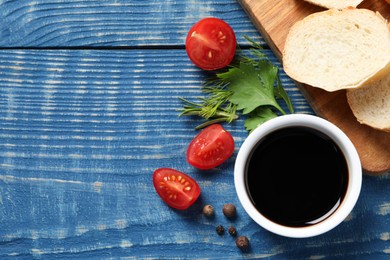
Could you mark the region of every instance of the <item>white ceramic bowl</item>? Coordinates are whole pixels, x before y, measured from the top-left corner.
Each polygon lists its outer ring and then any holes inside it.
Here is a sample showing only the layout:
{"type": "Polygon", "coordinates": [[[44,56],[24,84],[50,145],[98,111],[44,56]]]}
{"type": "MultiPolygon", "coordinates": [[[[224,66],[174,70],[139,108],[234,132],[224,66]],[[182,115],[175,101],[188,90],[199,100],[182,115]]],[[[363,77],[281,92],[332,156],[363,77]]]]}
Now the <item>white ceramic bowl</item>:
{"type": "Polygon", "coordinates": [[[316,236],[324,233],[332,229],[341,223],[350,213],[354,207],[358,199],[360,193],[362,182],[362,170],[360,160],[357,152],[354,146],[348,137],[335,125],[319,117],[305,114],[289,114],[272,119],[262,124],[249,135],[242,145],[238,153],[235,164],[234,173],[234,179],[236,191],[240,201],[244,209],[254,221],[264,228],[276,234],[288,237],[300,238],[316,236]],[[259,141],[268,134],[278,129],[286,127],[292,127],[294,126],[302,126],[315,129],[323,133],[329,137],[339,146],[345,157],[347,163],[349,178],[347,190],[344,198],[339,206],[330,216],[316,224],[303,227],[290,227],[281,225],[270,220],[262,215],[255,207],[252,203],[247,191],[245,184],[245,174],[247,161],[251,154],[251,152],[259,141]]]}

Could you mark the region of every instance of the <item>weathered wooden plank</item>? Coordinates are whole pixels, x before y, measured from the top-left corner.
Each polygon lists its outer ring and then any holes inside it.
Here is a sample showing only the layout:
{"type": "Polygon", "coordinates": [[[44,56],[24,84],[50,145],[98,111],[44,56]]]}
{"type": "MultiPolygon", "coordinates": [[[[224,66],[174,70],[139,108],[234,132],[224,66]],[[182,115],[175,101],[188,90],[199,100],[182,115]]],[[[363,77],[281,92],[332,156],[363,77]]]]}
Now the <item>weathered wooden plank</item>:
{"type": "MultiPolygon", "coordinates": [[[[176,97],[195,99],[201,96],[200,85],[206,76],[189,62],[183,49],[185,35],[192,24],[204,16],[215,16],[227,20],[236,31],[240,44],[244,34],[263,42],[237,3],[233,0],[165,1],[93,1],[59,0],[43,1],[0,1],[0,47],[12,49],[0,51],[0,259],[73,259],[140,258],[191,259],[195,258],[226,259],[240,258],[319,259],[325,257],[349,259],[362,258],[386,259],[390,252],[389,241],[390,201],[386,193],[390,180],[389,173],[379,177],[365,176],[361,198],[352,214],[341,226],[325,235],[310,239],[295,240],[276,236],[258,227],[244,212],[235,194],[233,182],[233,170],[234,156],[247,134],[243,127],[243,118],[226,128],[232,132],[237,145],[235,154],[229,162],[210,172],[197,171],[187,164],[184,157],[186,147],[195,134],[193,127],[200,122],[196,118],[177,118],[181,103],[176,97]],[[202,196],[190,210],[179,212],[168,208],[155,194],[151,181],[152,171],[158,167],[173,167],[189,174],[197,179],[202,189],[202,196]],[[233,238],[226,234],[220,237],[215,234],[215,227],[220,224],[236,226],[240,234],[249,236],[252,246],[250,252],[243,254],[235,247],[233,238]],[[239,218],[230,222],[219,211],[225,202],[234,202],[238,208],[239,218]],[[214,219],[207,219],[199,212],[205,202],[214,205],[218,212],[214,219]],[[60,50],[73,47],[90,48],[92,50],[60,50]],[[147,50],[130,50],[134,47],[147,48],[147,50]],[[111,50],[122,46],[129,50],[111,50]],[[42,49],[29,51],[29,47],[42,49]],[[57,50],[44,50],[54,46],[57,50]],[[25,50],[11,50],[16,47],[25,50]]],[[[281,71],[283,83],[292,97],[297,113],[313,113],[308,104],[291,80],[281,71]]],[[[275,57],[267,50],[269,57],[280,66],[275,57]]]]}
{"type": "MultiPolygon", "coordinates": [[[[173,142],[178,136],[188,140],[194,133],[190,129],[200,122],[189,118],[177,118],[182,104],[176,97],[183,97],[194,100],[201,96],[200,85],[206,76],[190,63],[184,50],[170,51],[70,51],[16,50],[18,51],[0,51],[0,89],[1,147],[0,152],[2,160],[3,173],[20,173],[22,177],[51,178],[53,173],[66,180],[85,181],[91,172],[102,174],[126,175],[129,165],[123,162],[132,161],[136,164],[140,161],[145,161],[171,158],[182,144],[173,142]],[[107,161],[121,162],[114,168],[107,161]]],[[[283,80],[294,99],[297,111],[311,111],[308,105],[289,79],[283,74],[283,80]]],[[[239,133],[245,132],[241,124],[239,133]]],[[[271,52],[266,52],[276,61],[271,52]]]]}
{"type": "MultiPolygon", "coordinates": [[[[351,216],[339,227],[324,235],[310,239],[288,239],[274,235],[258,227],[244,212],[235,193],[233,181],[233,162],[237,151],[247,134],[243,126],[243,119],[225,127],[234,135],[237,146],[233,158],[216,170],[203,172],[194,169],[187,164],[184,156],[187,145],[196,133],[192,128],[200,122],[194,118],[177,118],[178,110],[182,105],[177,97],[195,99],[201,96],[200,85],[207,76],[188,61],[184,50],[106,50],[1,50],[0,56],[0,257],[62,259],[135,257],[140,258],[192,258],[228,259],[240,257],[314,259],[325,257],[344,258],[368,257],[383,258],[389,255],[390,227],[390,201],[386,193],[390,184],[389,173],[379,177],[365,176],[361,198],[351,216]],[[202,189],[202,196],[188,211],[180,212],[170,209],[157,197],[151,182],[152,171],[159,167],[172,167],[188,173],[198,181],[202,189]],[[249,236],[252,246],[251,251],[243,255],[236,247],[230,235],[219,236],[214,232],[218,224],[236,226],[240,234],[249,236]],[[225,202],[236,203],[239,217],[233,222],[225,218],[220,210],[225,202]],[[208,219],[201,215],[201,208],[206,202],[216,207],[215,219],[208,219]]],[[[292,97],[298,113],[313,113],[294,84],[281,72],[283,83],[292,97]]],[[[271,52],[267,51],[268,57],[280,66],[271,52]]]]}
{"type": "Polygon", "coordinates": [[[248,19],[238,3],[234,0],[216,0],[211,2],[207,0],[187,1],[168,0],[164,1],[151,0],[143,1],[123,1],[111,0],[105,1],[53,0],[49,1],[43,0],[28,1],[24,0],[16,1],[0,1],[0,47],[43,47],[96,46],[100,47],[123,46],[183,46],[187,32],[194,23],[203,17],[214,16],[226,20],[234,29],[240,43],[245,42],[242,35],[248,35],[261,41],[255,29],[248,19]]]}

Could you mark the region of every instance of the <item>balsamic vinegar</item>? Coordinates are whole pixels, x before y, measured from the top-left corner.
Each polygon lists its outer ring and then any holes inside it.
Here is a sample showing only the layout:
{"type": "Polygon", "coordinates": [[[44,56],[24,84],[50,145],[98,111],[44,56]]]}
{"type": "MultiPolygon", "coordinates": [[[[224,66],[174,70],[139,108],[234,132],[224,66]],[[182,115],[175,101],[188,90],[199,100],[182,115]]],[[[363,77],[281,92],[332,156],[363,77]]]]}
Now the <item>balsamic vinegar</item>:
{"type": "Polygon", "coordinates": [[[253,150],[246,166],[246,185],[248,193],[257,210],[267,218],[279,224],[294,227],[308,226],[319,222],[334,211],[344,198],[348,184],[348,169],[346,160],[342,152],[335,142],[325,135],[317,130],[305,127],[287,127],[276,131],[263,138],[253,150]]]}

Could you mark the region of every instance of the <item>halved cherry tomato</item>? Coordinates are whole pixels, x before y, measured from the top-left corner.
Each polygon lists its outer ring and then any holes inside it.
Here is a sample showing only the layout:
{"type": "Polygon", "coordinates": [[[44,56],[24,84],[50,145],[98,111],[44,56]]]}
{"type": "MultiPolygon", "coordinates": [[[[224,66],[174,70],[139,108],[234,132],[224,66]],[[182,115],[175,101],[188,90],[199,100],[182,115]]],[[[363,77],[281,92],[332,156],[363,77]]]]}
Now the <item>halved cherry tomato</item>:
{"type": "Polygon", "coordinates": [[[166,203],[173,208],[181,210],[187,209],[189,207],[196,201],[199,196],[201,191],[199,186],[194,179],[182,172],[169,168],[160,168],[154,171],[153,178],[153,183],[156,190],[159,195],[162,199],[166,203]]]}
{"type": "Polygon", "coordinates": [[[186,51],[191,61],[200,68],[207,70],[216,70],[225,67],[230,64],[235,54],[236,48],[236,37],[232,28],[223,20],[216,18],[204,18],[195,24],[189,31],[186,40],[186,51]]]}
{"type": "Polygon", "coordinates": [[[188,148],[187,153],[187,161],[192,165],[197,168],[202,169],[210,169],[220,165],[225,161],[233,154],[234,150],[234,140],[231,134],[224,129],[220,124],[214,124],[207,127],[200,132],[191,142],[188,148]]]}

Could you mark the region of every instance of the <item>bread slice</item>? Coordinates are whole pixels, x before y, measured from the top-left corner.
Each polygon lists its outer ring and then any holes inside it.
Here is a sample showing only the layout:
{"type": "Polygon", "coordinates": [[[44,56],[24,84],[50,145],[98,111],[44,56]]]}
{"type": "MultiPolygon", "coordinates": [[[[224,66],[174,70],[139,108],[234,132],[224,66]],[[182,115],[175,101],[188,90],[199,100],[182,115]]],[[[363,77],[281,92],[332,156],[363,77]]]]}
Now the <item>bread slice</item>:
{"type": "Polygon", "coordinates": [[[390,132],[390,74],[387,75],[375,83],[369,84],[357,89],[353,89],[347,90],[347,99],[351,109],[353,113],[357,119],[360,123],[365,124],[377,129],[390,132]]]}
{"type": "Polygon", "coordinates": [[[364,0],[304,0],[312,4],[320,6],[325,8],[332,9],[343,9],[349,7],[356,7],[364,0]]]}
{"type": "Polygon", "coordinates": [[[336,91],[342,89],[356,88],[370,80],[375,80],[390,72],[390,31],[387,21],[379,14],[367,9],[348,8],[341,10],[332,9],[312,14],[293,25],[288,34],[283,52],[283,66],[286,73],[292,78],[299,82],[303,83],[329,91],[336,91]]]}

